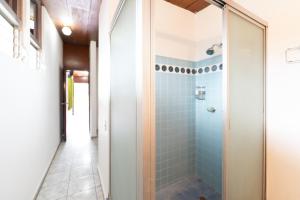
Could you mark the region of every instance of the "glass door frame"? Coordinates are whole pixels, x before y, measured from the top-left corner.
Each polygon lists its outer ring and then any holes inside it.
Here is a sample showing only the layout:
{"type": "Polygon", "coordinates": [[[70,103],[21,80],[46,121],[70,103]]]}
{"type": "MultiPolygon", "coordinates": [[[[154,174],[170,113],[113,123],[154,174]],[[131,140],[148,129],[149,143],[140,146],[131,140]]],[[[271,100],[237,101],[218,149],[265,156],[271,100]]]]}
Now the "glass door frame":
{"type": "MultiPolygon", "coordinates": [[[[110,94],[109,96],[109,120],[108,124],[109,128],[109,174],[108,193],[108,198],[109,200],[112,199],[112,163],[112,148],[111,125],[111,96],[110,94]]],[[[126,0],[120,0],[117,7],[112,19],[111,26],[110,24],[109,38],[110,42],[109,43],[111,48],[112,34],[118,19],[120,15],[126,0]]],[[[111,68],[110,71],[110,75],[109,73],[110,79],[110,83],[111,81],[111,68]]],[[[109,88],[110,86],[109,93],[111,94],[111,82],[109,88]]],[[[111,60],[111,56],[109,53],[110,57],[109,60],[111,60]]],[[[109,50],[111,51],[111,49],[109,50]]]]}
{"type": "MultiPolygon", "coordinates": [[[[153,169],[150,166],[151,161],[150,157],[151,147],[148,148],[148,142],[151,138],[150,132],[155,129],[150,127],[151,123],[150,121],[153,114],[151,111],[151,105],[152,105],[150,88],[152,78],[148,76],[151,72],[151,55],[150,50],[151,42],[150,24],[150,4],[151,0],[143,0],[145,1],[134,0],[136,3],[136,21],[135,19],[136,27],[136,62],[137,66],[142,66],[144,67],[137,68],[135,72],[131,72],[136,74],[136,96],[137,103],[136,107],[137,111],[136,124],[136,148],[137,152],[136,169],[136,199],[150,200],[150,192],[152,191],[149,187],[153,186],[148,182],[152,182],[150,173],[149,171],[153,169]]],[[[108,200],[112,199],[112,156],[111,149],[112,151],[111,121],[112,117],[111,112],[111,83],[110,86],[109,106],[110,108],[109,125],[109,189],[108,200]]],[[[125,5],[128,0],[120,0],[114,13],[110,27],[109,35],[110,41],[110,51],[111,49],[112,33],[117,23],[125,5]]]]}
{"type": "MultiPolygon", "coordinates": [[[[268,26],[267,22],[255,15],[238,4],[237,4],[231,0],[227,0],[222,7],[223,11],[223,61],[224,69],[223,88],[224,100],[223,104],[224,108],[224,127],[223,136],[224,138],[223,145],[223,191],[222,192],[223,200],[230,200],[226,198],[226,174],[227,176],[226,169],[226,148],[228,139],[228,135],[230,124],[229,114],[228,111],[231,105],[228,100],[229,86],[229,72],[229,68],[228,64],[229,60],[229,49],[228,45],[229,41],[228,32],[228,16],[230,11],[242,18],[256,25],[261,28],[264,32],[264,40],[263,49],[264,53],[263,57],[264,57],[263,81],[264,101],[263,106],[264,108],[263,137],[263,178],[262,176],[263,187],[262,189],[263,193],[262,200],[266,200],[266,164],[267,166],[266,160],[267,156],[266,155],[266,141],[267,137],[266,134],[267,130],[266,123],[266,83],[267,61],[266,57],[267,49],[267,32],[268,26]]],[[[215,0],[211,0],[214,2],[221,2],[217,0],[215,0]]]]}

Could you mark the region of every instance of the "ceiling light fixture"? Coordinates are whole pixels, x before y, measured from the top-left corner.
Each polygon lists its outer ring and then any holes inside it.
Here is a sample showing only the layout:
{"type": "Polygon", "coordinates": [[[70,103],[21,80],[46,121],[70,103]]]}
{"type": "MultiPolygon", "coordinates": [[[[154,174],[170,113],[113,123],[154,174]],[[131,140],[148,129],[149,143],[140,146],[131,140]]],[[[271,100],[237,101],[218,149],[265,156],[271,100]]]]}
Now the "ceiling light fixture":
{"type": "Polygon", "coordinates": [[[67,26],[64,26],[62,29],[63,34],[67,36],[70,36],[72,34],[72,30],[71,27],[67,26]]]}

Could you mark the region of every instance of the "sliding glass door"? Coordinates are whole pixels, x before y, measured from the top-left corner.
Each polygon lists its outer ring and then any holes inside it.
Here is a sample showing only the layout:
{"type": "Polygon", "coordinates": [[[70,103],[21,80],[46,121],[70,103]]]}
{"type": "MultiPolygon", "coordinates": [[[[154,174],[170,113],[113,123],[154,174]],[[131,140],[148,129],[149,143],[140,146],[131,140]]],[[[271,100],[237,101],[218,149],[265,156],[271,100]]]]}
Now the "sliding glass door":
{"type": "Polygon", "coordinates": [[[228,5],[224,8],[225,33],[224,38],[224,55],[225,72],[224,89],[226,98],[225,109],[225,118],[224,165],[224,199],[229,200],[263,200],[265,193],[265,94],[265,41],[266,27],[248,15],[240,12],[228,5]]]}
{"type": "Polygon", "coordinates": [[[136,77],[136,22],[136,0],[124,0],[119,5],[119,14],[115,19],[114,27],[111,33],[111,132],[110,141],[111,139],[111,200],[135,200],[137,193],[137,110],[136,77]]]}

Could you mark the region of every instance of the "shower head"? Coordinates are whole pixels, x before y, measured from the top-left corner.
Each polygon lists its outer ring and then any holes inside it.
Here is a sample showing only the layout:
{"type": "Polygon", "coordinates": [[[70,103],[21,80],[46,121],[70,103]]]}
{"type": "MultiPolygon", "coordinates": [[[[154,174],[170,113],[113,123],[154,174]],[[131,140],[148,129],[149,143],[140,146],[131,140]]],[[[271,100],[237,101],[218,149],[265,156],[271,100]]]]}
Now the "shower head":
{"type": "Polygon", "coordinates": [[[206,53],[208,54],[206,55],[213,55],[215,51],[212,47],[208,49],[207,49],[206,53]]]}
{"type": "Polygon", "coordinates": [[[213,55],[216,51],[217,49],[221,49],[222,47],[222,43],[218,43],[220,44],[213,44],[212,47],[211,46],[208,50],[207,48],[206,54],[209,55],[213,55]]]}

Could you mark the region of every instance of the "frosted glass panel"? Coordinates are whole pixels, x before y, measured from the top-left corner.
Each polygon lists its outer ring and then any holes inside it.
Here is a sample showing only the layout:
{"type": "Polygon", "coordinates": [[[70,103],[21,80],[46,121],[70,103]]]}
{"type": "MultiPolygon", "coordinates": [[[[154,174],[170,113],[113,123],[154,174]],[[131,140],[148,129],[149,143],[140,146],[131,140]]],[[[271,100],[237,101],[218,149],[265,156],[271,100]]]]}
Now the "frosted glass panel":
{"type": "Polygon", "coordinates": [[[137,185],[136,181],[137,177],[137,169],[136,164],[137,156],[136,147],[137,149],[136,140],[136,79],[135,75],[136,67],[135,56],[136,52],[135,45],[135,0],[126,0],[122,10],[111,35],[111,192],[112,200],[136,200],[136,189],[137,185]]]}
{"type": "Polygon", "coordinates": [[[227,140],[226,147],[226,193],[227,200],[261,200],[263,196],[264,156],[264,29],[252,22],[229,10],[227,14],[228,24],[227,28],[228,30],[228,89],[229,101],[228,113],[230,121],[229,131],[226,136],[227,140]]]}

